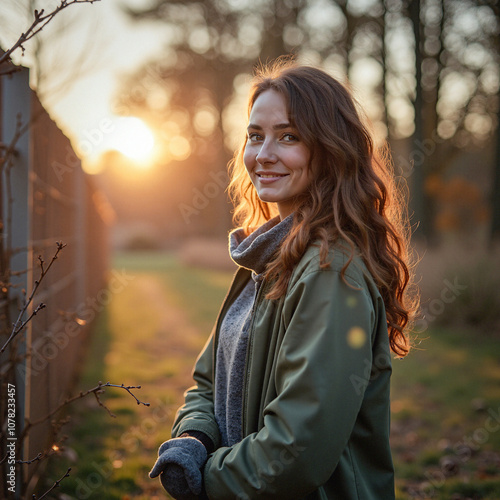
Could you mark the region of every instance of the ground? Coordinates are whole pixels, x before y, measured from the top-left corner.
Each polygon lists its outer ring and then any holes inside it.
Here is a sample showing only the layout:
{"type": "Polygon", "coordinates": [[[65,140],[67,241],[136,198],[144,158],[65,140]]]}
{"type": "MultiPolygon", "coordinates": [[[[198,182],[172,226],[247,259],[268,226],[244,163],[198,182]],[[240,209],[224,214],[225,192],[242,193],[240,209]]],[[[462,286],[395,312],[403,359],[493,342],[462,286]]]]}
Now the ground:
{"type": "MultiPolygon", "coordinates": [[[[129,395],[118,389],[108,389],[102,399],[117,416],[113,419],[90,398],[76,404],[71,413],[71,422],[64,431],[69,435],[40,484],[40,490],[62,475],[68,466],[72,466],[71,477],[63,481],[58,491],[58,498],[140,499],[149,500],[168,498],[158,482],[147,477],[161,442],[169,438],[172,419],[191,380],[192,365],[208,336],[232,275],[231,271],[211,271],[184,266],[174,255],[152,254],[128,254],[115,257],[114,268],[134,276],[126,288],[113,295],[111,302],[101,314],[88,350],[86,370],[79,385],[82,390],[92,387],[99,381],[143,386],[135,392],[141,401],[149,402],[152,406],[137,405],[129,395]]],[[[499,499],[500,492],[500,340],[463,329],[438,328],[431,324],[420,336],[415,348],[406,359],[394,361],[392,392],[392,427],[391,442],[396,470],[398,499],[499,499]]]]}

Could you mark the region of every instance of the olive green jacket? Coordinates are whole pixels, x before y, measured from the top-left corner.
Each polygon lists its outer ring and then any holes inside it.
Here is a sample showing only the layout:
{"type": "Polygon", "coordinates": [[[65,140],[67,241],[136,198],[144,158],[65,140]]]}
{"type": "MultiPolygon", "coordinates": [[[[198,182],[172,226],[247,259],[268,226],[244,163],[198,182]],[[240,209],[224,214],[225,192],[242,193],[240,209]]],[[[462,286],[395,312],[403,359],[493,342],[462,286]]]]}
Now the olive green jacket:
{"type": "Polygon", "coordinates": [[[264,281],[257,296],[249,336],[243,393],[243,440],[231,447],[220,447],[220,436],[214,413],[215,354],[220,325],[226,311],[250,278],[250,271],[241,268],[237,271],[211,336],[195,364],[194,379],[197,385],[187,391],[184,405],[178,410],[173,429],[173,438],[187,431],[201,431],[210,437],[216,447],[204,469],[204,486],[209,499],[287,499],[394,500],[394,475],[389,440],[390,413],[389,396],[391,361],[384,304],[376,285],[359,258],[355,258],[346,271],[345,282],[340,273],[347,258],[339,249],[332,253],[333,259],[329,268],[320,269],[318,248],[311,245],[293,272],[286,295],[276,302],[264,299],[270,285],[264,281]]]}

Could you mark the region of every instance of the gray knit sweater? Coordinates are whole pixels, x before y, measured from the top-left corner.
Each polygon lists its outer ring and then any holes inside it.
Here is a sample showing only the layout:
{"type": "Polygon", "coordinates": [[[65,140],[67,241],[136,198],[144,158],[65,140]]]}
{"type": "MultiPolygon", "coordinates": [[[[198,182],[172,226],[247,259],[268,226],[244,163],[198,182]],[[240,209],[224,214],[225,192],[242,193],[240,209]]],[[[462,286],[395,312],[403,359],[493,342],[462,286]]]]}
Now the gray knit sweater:
{"type": "Polygon", "coordinates": [[[242,399],[243,381],[248,340],[248,333],[251,322],[254,302],[267,264],[290,230],[293,223],[293,214],[280,222],[279,217],[274,218],[263,225],[246,238],[242,230],[238,229],[229,234],[230,256],[236,264],[252,271],[252,278],[230,307],[222,321],[216,357],[215,392],[215,417],[220,430],[222,441],[222,446],[231,446],[242,440],[242,399]]]}

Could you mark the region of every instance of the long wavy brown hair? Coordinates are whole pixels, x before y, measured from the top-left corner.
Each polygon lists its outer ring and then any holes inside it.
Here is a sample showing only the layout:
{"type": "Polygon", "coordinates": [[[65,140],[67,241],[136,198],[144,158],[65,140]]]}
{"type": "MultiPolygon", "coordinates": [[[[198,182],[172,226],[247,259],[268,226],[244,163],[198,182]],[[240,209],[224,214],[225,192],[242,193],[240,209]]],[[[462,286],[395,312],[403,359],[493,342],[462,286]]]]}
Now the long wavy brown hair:
{"type": "MultiPolygon", "coordinates": [[[[292,272],[310,244],[320,242],[320,266],[329,267],[329,250],[334,243],[347,245],[350,258],[342,270],[342,276],[356,253],[360,255],[376,283],[384,300],[391,348],[398,356],[406,356],[411,346],[406,332],[417,306],[417,298],[409,294],[412,275],[408,251],[409,230],[403,198],[396,188],[388,155],[376,152],[371,135],[360,118],[350,92],[338,81],[320,69],[297,65],[290,61],[277,61],[258,70],[249,98],[248,115],[257,98],[265,91],[271,89],[283,95],[286,101],[290,124],[298,131],[300,139],[310,150],[311,182],[307,191],[297,198],[293,228],[266,269],[265,277],[273,283],[267,298],[276,300],[285,294],[292,272]]],[[[235,205],[234,222],[248,234],[277,214],[276,205],[260,200],[247,172],[243,160],[245,143],[235,155],[230,167],[231,179],[229,191],[235,205]]]]}

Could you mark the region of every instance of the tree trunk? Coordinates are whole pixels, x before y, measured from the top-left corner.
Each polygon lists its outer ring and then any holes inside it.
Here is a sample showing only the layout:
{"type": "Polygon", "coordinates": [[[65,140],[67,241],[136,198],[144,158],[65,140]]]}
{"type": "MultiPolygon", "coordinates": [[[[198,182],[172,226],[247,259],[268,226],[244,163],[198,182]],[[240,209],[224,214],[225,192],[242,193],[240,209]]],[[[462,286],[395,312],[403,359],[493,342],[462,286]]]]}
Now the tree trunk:
{"type": "Polygon", "coordinates": [[[492,246],[496,243],[500,242],[500,108],[497,113],[496,149],[493,177],[493,185],[491,197],[492,220],[491,225],[490,242],[492,246]]]}
{"type": "MultiPolygon", "coordinates": [[[[414,112],[415,116],[414,123],[415,127],[411,143],[412,152],[416,152],[420,151],[420,147],[423,143],[423,119],[422,115],[423,105],[422,84],[421,86],[422,74],[421,29],[420,16],[420,0],[411,0],[409,7],[409,13],[413,28],[415,41],[415,73],[416,79],[414,103],[414,112]]],[[[411,221],[414,227],[414,233],[416,238],[425,238],[429,233],[429,224],[425,217],[424,200],[424,171],[425,159],[421,162],[415,162],[411,178],[410,191],[410,213],[411,221]]],[[[418,157],[415,153],[410,157],[418,157]]]]}

